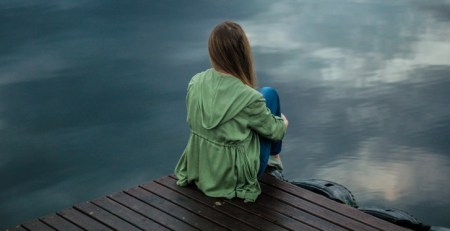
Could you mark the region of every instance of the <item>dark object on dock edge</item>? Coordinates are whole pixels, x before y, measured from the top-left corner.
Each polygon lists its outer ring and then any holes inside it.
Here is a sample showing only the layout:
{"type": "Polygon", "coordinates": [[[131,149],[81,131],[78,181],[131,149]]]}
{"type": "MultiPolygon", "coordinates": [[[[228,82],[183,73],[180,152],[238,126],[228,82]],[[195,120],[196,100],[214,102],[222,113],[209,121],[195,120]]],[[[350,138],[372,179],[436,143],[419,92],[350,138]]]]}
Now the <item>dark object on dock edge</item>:
{"type": "Polygon", "coordinates": [[[420,231],[450,231],[449,228],[434,226],[430,226],[422,223],[418,219],[407,213],[401,210],[393,208],[386,209],[382,208],[366,207],[368,208],[358,208],[362,211],[369,214],[384,220],[403,227],[409,228],[413,230],[420,231]]]}
{"type": "Polygon", "coordinates": [[[352,193],[344,186],[334,182],[325,180],[317,179],[312,179],[308,180],[305,180],[290,182],[295,185],[311,191],[317,193],[335,201],[348,205],[352,207],[357,208],[358,206],[354,197],[352,193]]]}
{"type": "MultiPolygon", "coordinates": [[[[358,208],[355,198],[351,192],[344,186],[334,182],[320,179],[312,179],[308,180],[289,182],[295,185],[311,191],[343,204],[345,204],[355,208],[358,208]]],[[[388,209],[372,207],[359,208],[359,209],[364,212],[371,215],[394,224],[417,231],[450,231],[449,228],[428,225],[424,224],[411,215],[401,210],[393,208],[388,209]]],[[[273,174],[276,178],[280,178],[273,174]]]]}

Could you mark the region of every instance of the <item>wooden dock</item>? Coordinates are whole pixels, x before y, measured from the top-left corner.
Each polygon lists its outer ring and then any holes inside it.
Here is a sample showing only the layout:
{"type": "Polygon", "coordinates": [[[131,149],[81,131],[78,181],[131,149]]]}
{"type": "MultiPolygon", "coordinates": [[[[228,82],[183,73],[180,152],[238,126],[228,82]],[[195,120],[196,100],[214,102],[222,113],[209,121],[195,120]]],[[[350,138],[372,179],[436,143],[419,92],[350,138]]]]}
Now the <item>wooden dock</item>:
{"type": "Polygon", "coordinates": [[[175,177],[171,175],[112,195],[91,201],[78,204],[73,207],[39,219],[19,225],[8,230],[124,230],[128,231],[139,230],[259,230],[331,230],[335,231],[352,230],[362,231],[395,230],[408,230],[369,215],[351,207],[335,202],[324,197],[267,175],[262,176],[260,180],[263,193],[259,197],[256,203],[245,203],[239,199],[231,200],[207,197],[198,190],[193,187],[184,188],[177,186],[175,177]]]}

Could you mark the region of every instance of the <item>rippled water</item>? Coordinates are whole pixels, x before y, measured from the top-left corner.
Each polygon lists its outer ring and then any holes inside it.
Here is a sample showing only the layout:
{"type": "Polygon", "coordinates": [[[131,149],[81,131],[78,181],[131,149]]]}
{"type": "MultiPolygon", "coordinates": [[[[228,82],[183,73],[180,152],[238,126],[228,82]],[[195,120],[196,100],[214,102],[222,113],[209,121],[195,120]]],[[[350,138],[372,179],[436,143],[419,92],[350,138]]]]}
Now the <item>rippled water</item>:
{"type": "Polygon", "coordinates": [[[448,106],[450,101],[450,1],[377,0],[221,1],[148,1],[144,2],[5,0],[0,2],[0,143],[0,229],[60,210],[74,204],[142,183],[171,173],[187,141],[188,131],[185,121],[184,95],[187,83],[193,74],[209,67],[206,45],[207,37],[213,26],[224,19],[231,19],[240,23],[247,32],[252,44],[260,84],[275,86],[280,92],[283,109],[290,122],[284,145],[283,158],[286,178],[293,180],[319,178],[335,181],[348,187],[355,195],[359,205],[393,207],[408,211],[427,224],[449,226],[450,199],[450,110],[448,106]]]}

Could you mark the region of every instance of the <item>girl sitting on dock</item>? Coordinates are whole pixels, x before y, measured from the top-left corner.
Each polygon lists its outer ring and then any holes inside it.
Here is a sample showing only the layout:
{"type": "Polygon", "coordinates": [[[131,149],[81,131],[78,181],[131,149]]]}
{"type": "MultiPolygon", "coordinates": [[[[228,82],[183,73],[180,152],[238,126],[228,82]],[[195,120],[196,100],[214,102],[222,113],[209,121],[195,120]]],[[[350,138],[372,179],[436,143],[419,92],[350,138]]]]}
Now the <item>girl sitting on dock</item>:
{"type": "Polygon", "coordinates": [[[212,68],[197,74],[193,77],[188,85],[186,100],[187,108],[187,119],[191,132],[187,145],[175,169],[175,173],[178,179],[177,184],[181,187],[193,182],[204,194],[212,197],[239,198],[253,202],[261,192],[257,177],[265,171],[267,164],[282,171],[283,166],[279,157],[281,149],[281,142],[288,125],[288,121],[280,111],[280,105],[277,92],[273,88],[265,87],[255,90],[256,79],[250,45],[245,33],[239,24],[228,20],[217,25],[210,34],[208,45],[210,60],[212,68]]]}

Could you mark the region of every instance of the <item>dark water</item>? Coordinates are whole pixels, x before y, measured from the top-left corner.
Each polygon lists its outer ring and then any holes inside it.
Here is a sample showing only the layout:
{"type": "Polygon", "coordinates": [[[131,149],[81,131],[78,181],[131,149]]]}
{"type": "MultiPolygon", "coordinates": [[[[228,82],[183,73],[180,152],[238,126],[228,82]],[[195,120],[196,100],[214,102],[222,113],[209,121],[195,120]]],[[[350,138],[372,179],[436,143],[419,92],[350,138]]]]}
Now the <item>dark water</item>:
{"type": "Polygon", "coordinates": [[[290,122],[283,153],[286,177],[292,180],[314,178],[333,180],[346,186],[354,193],[359,204],[398,208],[409,212],[430,225],[450,226],[450,106],[450,1],[377,0],[227,1],[172,1],[2,0],[0,8],[0,230],[59,210],[75,204],[170,174],[187,141],[184,100],[186,85],[193,74],[209,67],[206,45],[207,37],[212,26],[225,19],[235,20],[245,28],[251,40],[260,85],[272,85],[280,91],[283,109],[290,122]]]}

